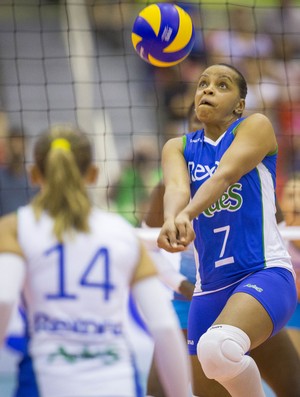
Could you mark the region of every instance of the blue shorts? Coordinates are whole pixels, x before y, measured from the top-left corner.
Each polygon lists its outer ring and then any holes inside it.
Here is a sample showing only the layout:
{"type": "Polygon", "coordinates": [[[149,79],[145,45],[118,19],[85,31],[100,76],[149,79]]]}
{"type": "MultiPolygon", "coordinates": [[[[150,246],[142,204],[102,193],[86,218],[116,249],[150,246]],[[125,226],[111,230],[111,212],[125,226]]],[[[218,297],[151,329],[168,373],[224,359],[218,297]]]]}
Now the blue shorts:
{"type": "Polygon", "coordinates": [[[188,315],[191,301],[177,300],[172,300],[172,303],[180,323],[181,329],[186,330],[188,325],[188,315]]]}
{"type": "Polygon", "coordinates": [[[222,290],[207,294],[193,297],[190,308],[188,322],[188,348],[191,355],[197,355],[197,344],[200,338],[215,321],[225,306],[227,301],[233,294],[241,292],[248,293],[259,301],[268,313],[273,323],[273,330],[272,335],[276,334],[279,330],[285,326],[295,310],[297,303],[297,296],[295,282],[292,273],[285,268],[274,267],[255,272],[239,282],[222,290]]]}
{"type": "Polygon", "coordinates": [[[294,312],[292,316],[289,320],[286,325],[287,328],[300,329],[300,304],[299,301],[296,307],[296,309],[294,312]]]}

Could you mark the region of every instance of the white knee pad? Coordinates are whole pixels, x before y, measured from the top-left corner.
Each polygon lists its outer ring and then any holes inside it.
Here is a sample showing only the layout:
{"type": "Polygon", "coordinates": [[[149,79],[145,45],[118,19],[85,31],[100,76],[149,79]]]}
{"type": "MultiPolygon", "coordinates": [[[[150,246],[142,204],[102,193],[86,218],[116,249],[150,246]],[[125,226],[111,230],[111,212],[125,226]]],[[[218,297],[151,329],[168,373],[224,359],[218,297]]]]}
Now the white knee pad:
{"type": "Polygon", "coordinates": [[[250,347],[250,340],[246,333],[240,329],[236,327],[228,325],[215,325],[208,329],[206,333],[202,335],[197,345],[197,354],[203,370],[206,376],[210,379],[214,379],[219,381],[231,379],[238,375],[245,370],[251,361],[250,357],[245,355],[248,351],[250,347]]]}

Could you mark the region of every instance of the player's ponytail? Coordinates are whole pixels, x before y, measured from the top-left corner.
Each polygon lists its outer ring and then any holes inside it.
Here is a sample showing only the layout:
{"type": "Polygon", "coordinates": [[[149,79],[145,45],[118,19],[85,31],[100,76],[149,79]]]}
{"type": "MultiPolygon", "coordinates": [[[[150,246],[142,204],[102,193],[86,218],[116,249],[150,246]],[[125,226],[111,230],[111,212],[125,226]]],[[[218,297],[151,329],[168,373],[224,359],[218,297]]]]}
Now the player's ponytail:
{"type": "Polygon", "coordinates": [[[84,182],[83,177],[91,162],[91,146],[86,136],[82,133],[67,126],[60,126],[52,129],[48,132],[40,137],[35,146],[35,160],[38,168],[45,181],[43,188],[33,201],[33,207],[38,218],[42,211],[46,211],[54,221],[54,233],[58,240],[62,241],[65,232],[78,231],[86,232],[89,230],[88,221],[91,205],[84,182]]]}

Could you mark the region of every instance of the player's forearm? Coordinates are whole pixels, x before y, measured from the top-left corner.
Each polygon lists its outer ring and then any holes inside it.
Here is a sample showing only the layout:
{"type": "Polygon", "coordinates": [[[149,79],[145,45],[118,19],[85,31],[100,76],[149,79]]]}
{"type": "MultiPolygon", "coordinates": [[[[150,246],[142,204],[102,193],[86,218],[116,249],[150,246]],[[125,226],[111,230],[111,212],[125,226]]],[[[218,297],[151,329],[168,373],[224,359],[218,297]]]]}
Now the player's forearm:
{"type": "Polygon", "coordinates": [[[227,179],[220,175],[214,174],[211,178],[206,181],[198,190],[194,197],[186,206],[183,211],[188,215],[190,220],[194,219],[218,200],[228,188],[230,184],[227,179]]]}
{"type": "Polygon", "coordinates": [[[134,284],[132,288],[132,294],[139,306],[149,330],[154,340],[155,346],[155,359],[159,373],[165,392],[168,397],[188,397],[189,369],[189,364],[186,344],[176,316],[173,308],[169,299],[166,295],[160,282],[154,277],[149,277],[134,284]]]}
{"type": "Polygon", "coordinates": [[[166,188],[165,194],[164,197],[164,219],[166,220],[171,218],[175,218],[178,214],[180,212],[186,207],[189,202],[190,198],[190,192],[189,190],[174,188],[166,188]]]}
{"type": "Polygon", "coordinates": [[[169,329],[159,329],[155,330],[155,348],[154,355],[155,361],[160,373],[160,378],[162,382],[166,396],[171,397],[188,397],[189,393],[188,388],[190,376],[190,371],[188,359],[188,354],[182,332],[179,328],[170,327],[169,329]]]}

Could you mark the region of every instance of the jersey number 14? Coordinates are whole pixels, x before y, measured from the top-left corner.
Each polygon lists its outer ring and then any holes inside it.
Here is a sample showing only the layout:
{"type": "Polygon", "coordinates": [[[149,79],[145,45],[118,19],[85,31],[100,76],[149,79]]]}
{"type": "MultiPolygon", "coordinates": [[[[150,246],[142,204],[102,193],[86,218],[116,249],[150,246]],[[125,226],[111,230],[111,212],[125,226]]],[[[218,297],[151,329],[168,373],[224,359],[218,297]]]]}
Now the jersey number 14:
{"type": "MultiPolygon", "coordinates": [[[[97,250],[95,254],[91,260],[87,265],[82,275],[79,280],[79,284],[83,287],[96,288],[103,290],[103,296],[104,300],[109,300],[110,294],[115,287],[110,281],[109,262],[109,251],[106,247],[102,247],[97,250]],[[89,276],[96,265],[102,266],[103,270],[103,282],[96,281],[94,282],[89,279],[89,276]]],[[[47,256],[56,253],[58,256],[58,280],[57,293],[51,294],[46,294],[46,299],[77,299],[77,295],[73,294],[69,291],[67,291],[65,273],[66,275],[65,252],[65,246],[62,244],[58,244],[46,251],[45,254],[47,256]]]]}

